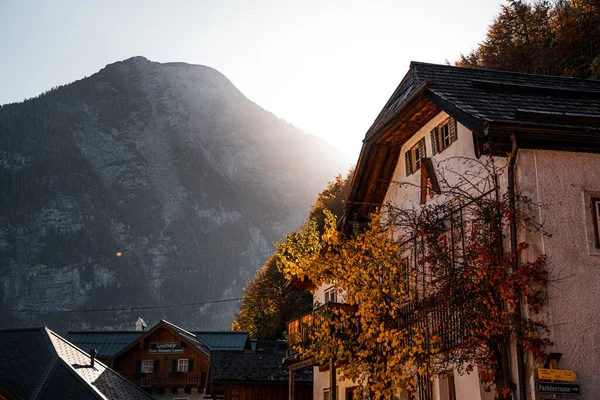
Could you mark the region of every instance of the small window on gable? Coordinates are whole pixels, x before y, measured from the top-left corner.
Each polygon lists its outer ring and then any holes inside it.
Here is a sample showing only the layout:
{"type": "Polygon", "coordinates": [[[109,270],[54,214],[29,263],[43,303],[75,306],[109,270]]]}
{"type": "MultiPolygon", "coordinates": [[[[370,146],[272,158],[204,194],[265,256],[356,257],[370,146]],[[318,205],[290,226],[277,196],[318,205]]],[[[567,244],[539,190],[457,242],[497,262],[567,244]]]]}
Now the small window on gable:
{"type": "Polygon", "coordinates": [[[421,169],[422,159],[426,157],[425,138],[421,138],[421,140],[415,145],[405,152],[406,170],[406,177],[421,169]]]}
{"type": "Polygon", "coordinates": [[[454,118],[450,117],[445,121],[441,124],[431,130],[432,154],[434,155],[445,150],[447,148],[454,142],[457,140],[457,131],[456,122],[454,118]]]}
{"type": "Polygon", "coordinates": [[[337,303],[337,288],[333,287],[326,290],[325,291],[325,303],[337,303]]]}

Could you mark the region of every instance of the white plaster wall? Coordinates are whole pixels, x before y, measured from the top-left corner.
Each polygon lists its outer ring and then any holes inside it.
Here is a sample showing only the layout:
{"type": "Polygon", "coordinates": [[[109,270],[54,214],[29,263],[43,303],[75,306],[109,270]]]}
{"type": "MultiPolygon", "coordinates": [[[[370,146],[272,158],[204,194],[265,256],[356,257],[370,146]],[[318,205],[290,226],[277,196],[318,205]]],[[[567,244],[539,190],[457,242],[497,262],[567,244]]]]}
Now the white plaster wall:
{"type": "MultiPolygon", "coordinates": [[[[330,371],[320,372],[318,367],[314,367],[313,394],[313,400],[324,400],[323,391],[330,388],[330,371]]],[[[337,386],[338,386],[337,400],[346,400],[346,389],[357,386],[357,384],[352,381],[348,379],[343,379],[343,375],[338,371],[336,375],[337,386]]]]}
{"type": "MultiPolygon", "coordinates": [[[[598,374],[600,367],[600,313],[597,308],[600,303],[600,256],[588,245],[588,236],[593,235],[592,226],[588,216],[592,211],[585,199],[586,192],[600,192],[600,155],[596,154],[538,150],[520,150],[517,162],[517,188],[542,205],[534,209],[545,229],[553,235],[549,238],[529,234],[524,236],[532,246],[523,256],[532,259],[544,252],[548,255],[551,283],[548,288],[549,296],[543,315],[551,330],[551,338],[555,344],[549,351],[563,353],[558,367],[575,371],[586,399],[600,399],[600,381],[598,374]]],[[[534,369],[529,374],[529,389],[532,396],[534,369]]]]}
{"type": "MultiPolygon", "coordinates": [[[[442,152],[432,156],[430,131],[448,118],[447,113],[441,112],[426,124],[402,146],[400,156],[392,178],[392,182],[382,204],[390,203],[404,209],[414,209],[420,207],[420,172],[416,172],[407,177],[405,163],[405,152],[418,143],[424,136],[425,140],[427,157],[432,159],[436,174],[443,173],[449,181],[456,182],[457,174],[463,174],[472,167],[460,160],[459,157],[471,159],[475,159],[472,132],[457,122],[457,140],[442,152]],[[456,173],[451,172],[450,169],[456,173]]],[[[429,201],[439,201],[438,195],[429,201]]]]}
{"type": "Polygon", "coordinates": [[[456,396],[457,400],[491,400],[495,397],[493,392],[485,392],[480,384],[478,369],[476,366],[471,374],[463,374],[461,375],[455,370],[455,380],[456,396]]]}

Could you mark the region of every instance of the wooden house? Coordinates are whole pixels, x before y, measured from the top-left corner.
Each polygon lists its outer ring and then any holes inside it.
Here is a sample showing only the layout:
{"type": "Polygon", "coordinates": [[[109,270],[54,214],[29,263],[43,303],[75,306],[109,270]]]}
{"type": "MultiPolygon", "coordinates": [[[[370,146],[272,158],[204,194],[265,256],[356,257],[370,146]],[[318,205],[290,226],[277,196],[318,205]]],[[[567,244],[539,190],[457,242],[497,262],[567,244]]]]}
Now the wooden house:
{"type": "Polygon", "coordinates": [[[201,399],[207,384],[209,369],[209,347],[194,334],[166,321],[163,320],[111,357],[110,363],[113,368],[136,385],[144,389],[156,399],[201,399]]]}

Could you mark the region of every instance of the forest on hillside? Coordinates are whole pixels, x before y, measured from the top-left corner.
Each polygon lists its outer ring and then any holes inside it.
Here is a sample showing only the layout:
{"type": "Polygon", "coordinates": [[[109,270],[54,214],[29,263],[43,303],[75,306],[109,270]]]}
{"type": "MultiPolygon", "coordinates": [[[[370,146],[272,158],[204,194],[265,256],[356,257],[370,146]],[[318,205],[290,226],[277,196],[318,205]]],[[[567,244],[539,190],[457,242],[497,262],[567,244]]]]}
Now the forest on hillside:
{"type": "Polygon", "coordinates": [[[466,67],[477,67],[527,73],[565,76],[590,79],[600,79],[600,0],[558,0],[553,2],[546,0],[540,0],[529,2],[518,0],[508,0],[501,8],[499,14],[490,26],[485,39],[469,53],[462,55],[455,65],[466,67]]]}

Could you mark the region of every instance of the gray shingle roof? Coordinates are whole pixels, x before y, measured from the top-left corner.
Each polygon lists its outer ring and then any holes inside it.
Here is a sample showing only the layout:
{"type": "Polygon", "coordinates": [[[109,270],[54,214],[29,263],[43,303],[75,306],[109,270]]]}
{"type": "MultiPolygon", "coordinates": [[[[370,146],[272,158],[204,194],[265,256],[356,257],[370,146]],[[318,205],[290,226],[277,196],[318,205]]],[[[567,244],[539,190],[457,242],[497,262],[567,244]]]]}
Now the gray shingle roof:
{"type": "Polygon", "coordinates": [[[448,105],[478,121],[483,129],[487,123],[525,124],[538,127],[542,126],[571,125],[557,116],[574,116],[592,117],[590,122],[576,127],[600,132],[600,81],[596,81],[554,76],[526,74],[494,70],[466,68],[417,62],[412,62],[409,71],[367,133],[367,137],[374,132],[403,105],[410,96],[424,85],[429,95],[428,98],[440,105],[448,105]],[[526,111],[542,112],[544,118],[532,121],[532,115],[526,111]]]}
{"type": "MultiPolygon", "coordinates": [[[[283,356],[279,353],[273,353],[234,351],[213,351],[211,354],[211,377],[213,381],[229,381],[276,382],[287,383],[289,374],[288,368],[283,362],[283,356]]],[[[295,380],[301,382],[312,382],[313,379],[312,368],[307,368],[296,371],[295,380]]]]}
{"type": "Polygon", "coordinates": [[[232,332],[227,331],[215,332],[199,331],[201,332],[193,332],[202,342],[207,344],[211,351],[214,350],[242,350],[250,348],[249,336],[248,332],[230,331],[232,332]]]}
{"type": "Polygon", "coordinates": [[[89,399],[144,400],[153,398],[97,360],[93,369],[90,365],[90,356],[58,335],[46,328],[31,328],[29,329],[6,330],[0,331],[0,368],[0,386],[21,399],[42,399],[85,400],[89,399]]]}
{"type": "Polygon", "coordinates": [[[95,348],[98,353],[98,357],[105,359],[109,359],[145,333],[145,331],[78,331],[74,332],[69,332],[65,335],[67,340],[88,353],[95,348]]]}
{"type": "MultiPolygon", "coordinates": [[[[149,331],[71,331],[66,334],[66,339],[83,350],[89,353],[92,349],[96,349],[100,358],[107,359],[111,358],[140,337],[149,331]]],[[[196,345],[205,352],[208,350],[239,350],[250,349],[250,341],[248,332],[232,331],[201,331],[189,332],[167,321],[162,322],[196,345]]]]}

